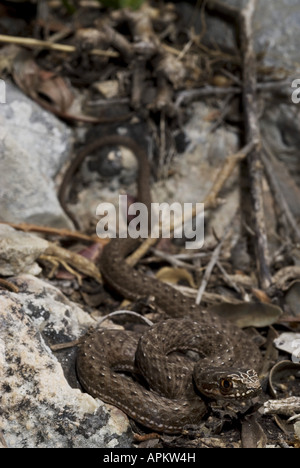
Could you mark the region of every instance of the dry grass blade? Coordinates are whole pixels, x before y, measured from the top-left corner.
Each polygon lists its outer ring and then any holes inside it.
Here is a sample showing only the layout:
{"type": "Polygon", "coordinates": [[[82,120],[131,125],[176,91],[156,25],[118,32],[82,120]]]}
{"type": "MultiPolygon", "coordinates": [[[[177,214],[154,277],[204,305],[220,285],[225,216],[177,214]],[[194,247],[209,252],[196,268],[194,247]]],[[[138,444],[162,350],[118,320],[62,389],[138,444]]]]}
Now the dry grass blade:
{"type": "MultiPolygon", "coordinates": [[[[70,53],[74,53],[76,51],[76,47],[71,45],[53,43],[48,41],[39,40],[31,38],[20,37],[5,35],[0,35],[0,43],[12,44],[30,48],[35,48],[52,50],[60,52],[70,53]]],[[[119,53],[115,51],[103,50],[98,49],[94,49],[88,52],[89,54],[109,57],[119,57],[119,53]]]]}

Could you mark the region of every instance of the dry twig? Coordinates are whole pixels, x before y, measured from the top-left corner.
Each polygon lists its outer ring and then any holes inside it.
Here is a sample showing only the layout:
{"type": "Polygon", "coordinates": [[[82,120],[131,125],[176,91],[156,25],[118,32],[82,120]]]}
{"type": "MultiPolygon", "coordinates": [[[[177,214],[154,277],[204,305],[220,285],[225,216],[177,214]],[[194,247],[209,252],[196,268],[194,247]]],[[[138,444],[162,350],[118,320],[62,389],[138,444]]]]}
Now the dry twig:
{"type": "Polygon", "coordinates": [[[280,207],[282,215],[283,215],[288,225],[292,229],[295,239],[295,241],[300,242],[300,229],[294,216],[291,210],[288,202],[282,190],[272,163],[274,160],[274,156],[266,141],[264,139],[262,142],[263,146],[263,150],[261,154],[262,160],[264,165],[264,169],[268,180],[269,185],[272,191],[276,204],[280,207]]]}
{"type": "Polygon", "coordinates": [[[0,288],[1,286],[11,291],[17,293],[19,292],[19,288],[13,283],[9,281],[2,278],[0,278],[0,288]]]}
{"type": "Polygon", "coordinates": [[[0,221],[0,224],[8,225],[17,230],[28,232],[37,232],[42,234],[49,235],[59,236],[63,238],[68,238],[72,239],[85,241],[93,243],[100,243],[101,245],[105,245],[109,242],[107,240],[99,238],[98,236],[90,236],[82,233],[78,231],[72,231],[67,229],[61,228],[57,228],[26,223],[13,223],[4,221],[0,221]]]}
{"type": "Polygon", "coordinates": [[[279,414],[287,416],[293,416],[297,413],[300,413],[300,398],[295,396],[294,396],[279,400],[270,400],[264,403],[264,414],[279,414]]]}
{"type": "Polygon", "coordinates": [[[196,305],[200,305],[202,298],[213,270],[219,259],[220,254],[225,241],[230,230],[232,226],[232,220],[229,225],[227,227],[223,235],[221,240],[215,249],[209,262],[207,266],[199,289],[197,294],[196,301],[196,305]]]}
{"type": "Polygon", "coordinates": [[[102,281],[101,275],[98,269],[95,264],[86,258],[76,253],[57,246],[54,244],[49,243],[49,245],[43,254],[43,255],[50,256],[54,257],[70,265],[75,268],[82,273],[90,277],[94,278],[97,282],[101,283],[102,281]]]}
{"type": "MultiPolygon", "coordinates": [[[[19,37],[6,35],[0,35],[0,43],[2,43],[18,45],[30,48],[35,48],[52,50],[60,52],[73,53],[77,50],[75,46],[63,44],[59,44],[48,41],[39,40],[32,38],[19,37]]],[[[109,57],[118,57],[119,53],[115,51],[103,50],[97,49],[93,49],[87,52],[93,55],[109,57]]]]}
{"type": "Polygon", "coordinates": [[[253,227],[255,234],[255,242],[257,269],[261,287],[265,290],[271,285],[271,276],[269,266],[269,256],[264,214],[262,182],[262,165],[260,155],[260,133],[258,117],[256,94],[257,79],[256,76],[256,58],[253,41],[253,18],[255,11],[257,0],[249,0],[246,6],[240,13],[240,32],[242,48],[243,62],[243,99],[246,143],[252,143],[255,147],[249,154],[247,159],[251,184],[252,207],[253,215],[253,227]]]}

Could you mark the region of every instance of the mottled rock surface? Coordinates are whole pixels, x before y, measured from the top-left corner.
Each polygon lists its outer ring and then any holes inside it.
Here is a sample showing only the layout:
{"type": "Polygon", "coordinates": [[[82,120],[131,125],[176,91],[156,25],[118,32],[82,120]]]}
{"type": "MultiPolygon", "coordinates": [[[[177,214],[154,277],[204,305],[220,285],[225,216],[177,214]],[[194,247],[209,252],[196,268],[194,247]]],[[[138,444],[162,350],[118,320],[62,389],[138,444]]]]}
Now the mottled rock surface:
{"type": "Polygon", "coordinates": [[[8,225],[0,224],[0,275],[5,276],[15,275],[21,273],[27,273],[36,274],[40,273],[41,269],[35,261],[46,249],[48,246],[48,242],[41,238],[28,233],[20,232],[16,231],[8,225]]]}
{"type": "Polygon", "coordinates": [[[53,179],[70,153],[72,140],[72,131],[63,123],[54,116],[37,105],[14,86],[7,81],[6,86],[6,104],[0,104],[0,215],[2,221],[15,222],[26,222],[59,227],[71,227],[72,225],[59,204],[53,179]]]}
{"type": "Polygon", "coordinates": [[[95,399],[77,388],[74,360],[76,348],[62,352],[53,353],[45,342],[69,341],[81,335],[94,321],[90,319],[89,315],[67,299],[61,292],[47,283],[27,274],[11,280],[21,288],[19,295],[0,290],[0,372],[1,376],[0,393],[0,428],[7,447],[18,448],[32,447],[36,448],[83,447],[128,447],[132,444],[127,418],[122,412],[95,399]],[[59,360],[63,363],[64,371],[59,360]]]}

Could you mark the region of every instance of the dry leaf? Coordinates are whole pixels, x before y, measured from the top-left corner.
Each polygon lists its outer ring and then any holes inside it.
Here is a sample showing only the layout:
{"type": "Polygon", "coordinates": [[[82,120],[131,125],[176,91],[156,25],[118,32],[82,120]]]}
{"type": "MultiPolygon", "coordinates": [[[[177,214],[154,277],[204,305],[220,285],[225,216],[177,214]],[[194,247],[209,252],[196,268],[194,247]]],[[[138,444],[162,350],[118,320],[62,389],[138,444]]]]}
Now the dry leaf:
{"type": "MultiPolygon", "coordinates": [[[[96,263],[96,261],[99,257],[103,248],[100,244],[96,243],[95,243],[82,249],[75,253],[89,260],[94,263],[96,263]]],[[[56,272],[55,277],[59,279],[74,279],[75,277],[69,270],[68,272],[65,268],[61,268],[56,272]]]]}
{"type": "Polygon", "coordinates": [[[196,286],[193,277],[190,272],[183,268],[177,268],[165,267],[161,269],[160,269],[156,276],[157,278],[158,279],[164,282],[173,284],[177,284],[181,281],[186,281],[192,288],[196,289],[196,286]]]}
{"type": "Polygon", "coordinates": [[[274,275],[273,279],[273,283],[276,287],[278,289],[284,291],[286,291],[291,288],[291,287],[298,278],[299,281],[300,275],[300,266],[296,265],[292,266],[285,267],[280,270],[274,275]]]}
{"type": "Polygon", "coordinates": [[[65,79],[59,76],[51,75],[53,76],[47,76],[42,69],[40,75],[41,81],[37,90],[39,98],[44,98],[54,106],[59,111],[64,113],[69,110],[74,100],[74,96],[69,87],[65,79]]]}
{"type": "Polygon", "coordinates": [[[266,448],[267,439],[266,435],[262,427],[257,421],[256,415],[250,415],[245,417],[245,419],[242,423],[242,434],[241,432],[242,446],[244,448],[266,448]]]}
{"type": "Polygon", "coordinates": [[[280,361],[273,367],[270,373],[269,378],[269,387],[271,394],[274,398],[285,398],[294,397],[299,398],[300,390],[300,366],[299,362],[285,361],[280,361]]]}
{"type": "Polygon", "coordinates": [[[12,74],[15,82],[20,89],[27,95],[37,102],[41,107],[63,119],[68,120],[72,120],[93,123],[101,122],[103,119],[81,114],[80,111],[72,111],[72,107],[75,103],[75,95],[70,87],[68,80],[49,71],[41,69],[34,60],[29,52],[22,50],[16,55],[14,62],[12,74]]]}
{"type": "Polygon", "coordinates": [[[271,325],[276,322],[283,313],[280,307],[269,304],[257,303],[245,303],[239,304],[232,304],[224,303],[213,306],[209,310],[234,323],[241,328],[250,327],[252,326],[262,328],[271,325]]]}
{"type": "Polygon", "coordinates": [[[217,74],[219,75],[215,75],[212,79],[212,85],[219,87],[227,88],[233,85],[234,84],[233,80],[223,75],[217,74]]]}
{"type": "Polygon", "coordinates": [[[13,77],[18,86],[29,96],[40,104],[48,108],[52,106],[54,111],[65,112],[71,105],[74,99],[74,95],[72,93],[66,80],[49,71],[41,69],[33,59],[30,53],[22,51],[16,56],[13,67],[13,77]]]}
{"type": "Polygon", "coordinates": [[[252,292],[254,295],[260,302],[268,304],[271,304],[271,300],[269,296],[262,290],[254,288],[253,287],[252,292]]]}

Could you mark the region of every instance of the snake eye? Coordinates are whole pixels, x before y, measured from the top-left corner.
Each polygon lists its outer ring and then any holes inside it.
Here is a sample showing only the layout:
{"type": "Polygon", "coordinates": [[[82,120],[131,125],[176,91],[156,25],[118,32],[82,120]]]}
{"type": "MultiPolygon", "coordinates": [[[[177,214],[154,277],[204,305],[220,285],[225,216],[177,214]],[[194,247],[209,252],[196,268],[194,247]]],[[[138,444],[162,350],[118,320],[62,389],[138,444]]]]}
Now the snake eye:
{"type": "Polygon", "coordinates": [[[220,381],[220,385],[222,390],[225,391],[225,392],[230,390],[231,388],[232,390],[233,385],[232,381],[229,379],[222,378],[220,381]]]}

